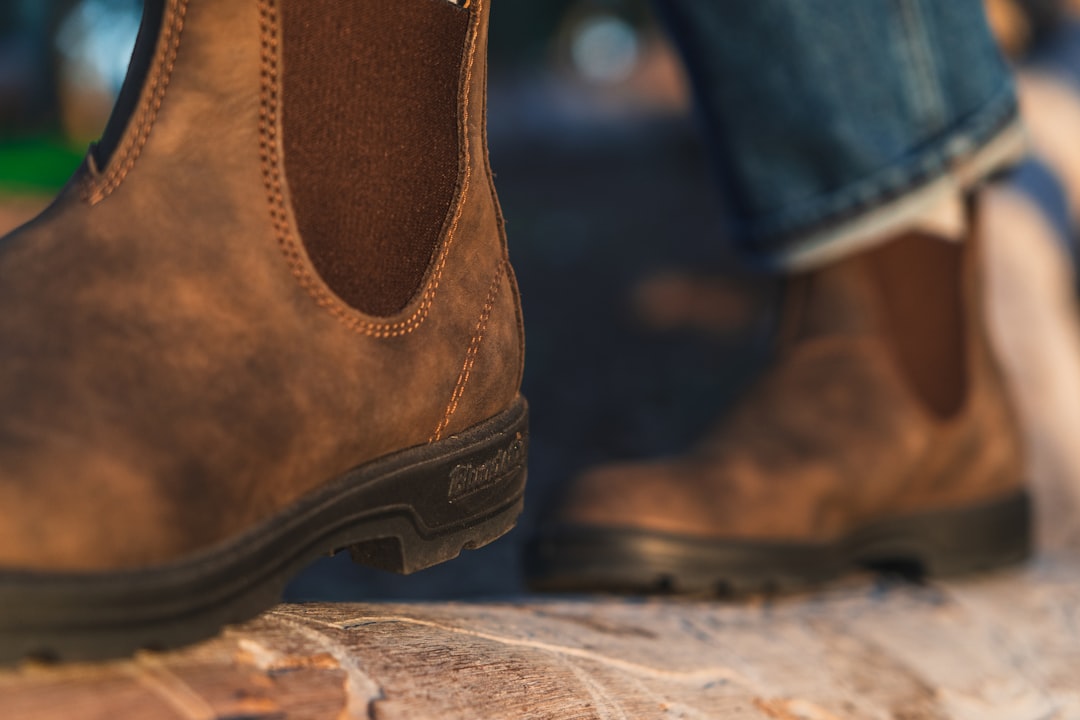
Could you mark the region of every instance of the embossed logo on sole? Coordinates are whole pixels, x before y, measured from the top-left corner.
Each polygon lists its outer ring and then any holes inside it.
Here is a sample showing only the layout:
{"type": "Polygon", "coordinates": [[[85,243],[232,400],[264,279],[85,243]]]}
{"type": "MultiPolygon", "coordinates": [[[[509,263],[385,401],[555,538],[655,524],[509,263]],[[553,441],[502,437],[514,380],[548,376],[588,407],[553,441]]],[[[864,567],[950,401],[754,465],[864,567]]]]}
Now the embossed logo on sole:
{"type": "Polygon", "coordinates": [[[518,434],[508,446],[498,451],[493,458],[478,465],[470,464],[458,465],[451,471],[448,498],[453,502],[494,486],[503,480],[508,472],[519,466],[525,461],[526,447],[522,434],[518,434]]]}

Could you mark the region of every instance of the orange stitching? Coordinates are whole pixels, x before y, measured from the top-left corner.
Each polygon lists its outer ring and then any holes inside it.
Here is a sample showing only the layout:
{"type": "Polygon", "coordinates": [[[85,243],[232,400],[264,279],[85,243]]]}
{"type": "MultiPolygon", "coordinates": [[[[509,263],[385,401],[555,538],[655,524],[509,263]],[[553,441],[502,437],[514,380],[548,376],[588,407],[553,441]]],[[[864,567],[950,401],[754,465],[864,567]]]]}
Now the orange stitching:
{"type": "Polygon", "coordinates": [[[499,265],[480,316],[461,371],[444,416],[428,442],[434,442],[440,440],[443,432],[447,429],[464,393],[486,332],[487,326],[493,311],[506,271],[506,262],[499,265]]]}
{"type": "MultiPolygon", "coordinates": [[[[259,0],[262,38],[262,83],[260,121],[260,155],[262,159],[264,182],[268,195],[271,219],[282,251],[295,278],[321,308],[325,309],[351,330],[378,339],[398,337],[412,333],[424,323],[435,300],[464,209],[470,188],[472,167],[468,126],[470,95],[480,18],[479,6],[470,32],[469,47],[465,70],[460,131],[462,136],[464,167],[455,212],[419,305],[412,315],[401,321],[390,323],[361,320],[355,312],[327,290],[305,265],[303,252],[292,233],[284,193],[282,159],[278,129],[279,99],[281,95],[278,54],[279,50],[277,0],[259,0]]],[[[482,0],[476,0],[477,7],[482,0]]]]}
{"type": "Polygon", "coordinates": [[[84,192],[84,200],[93,205],[100,203],[120,187],[142,154],[161,109],[173,72],[180,48],[189,0],[171,0],[172,8],[169,21],[159,45],[154,68],[151,74],[150,91],[142,101],[137,117],[137,131],[127,136],[117,157],[109,163],[109,172],[99,181],[88,185],[84,192]]]}

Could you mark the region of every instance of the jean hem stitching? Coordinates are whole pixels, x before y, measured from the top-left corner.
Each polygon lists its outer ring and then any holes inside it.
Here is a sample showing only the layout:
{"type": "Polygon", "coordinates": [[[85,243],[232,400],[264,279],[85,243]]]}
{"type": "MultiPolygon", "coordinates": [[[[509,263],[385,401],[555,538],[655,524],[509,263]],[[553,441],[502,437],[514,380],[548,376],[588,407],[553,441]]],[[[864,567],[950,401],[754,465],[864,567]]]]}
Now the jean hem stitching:
{"type": "Polygon", "coordinates": [[[749,245],[757,250],[754,254],[769,255],[782,254],[787,247],[797,245],[804,238],[845,222],[931,183],[950,172],[950,168],[976,155],[985,146],[1015,123],[1018,113],[1012,83],[1007,83],[991,100],[965,120],[954,124],[951,129],[944,131],[930,148],[920,151],[916,160],[899,167],[888,167],[807,207],[788,211],[770,219],[742,224],[742,234],[749,239],[749,245]],[[780,253],[766,248],[779,246],[780,253]]]}

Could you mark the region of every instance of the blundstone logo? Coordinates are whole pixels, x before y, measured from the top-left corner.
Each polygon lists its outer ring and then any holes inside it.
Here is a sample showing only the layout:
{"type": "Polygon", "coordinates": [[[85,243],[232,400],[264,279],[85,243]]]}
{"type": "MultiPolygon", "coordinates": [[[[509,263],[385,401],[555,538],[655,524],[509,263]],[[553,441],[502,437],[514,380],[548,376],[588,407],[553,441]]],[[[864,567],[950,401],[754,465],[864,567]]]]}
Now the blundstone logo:
{"type": "Polygon", "coordinates": [[[499,450],[493,458],[479,465],[465,464],[456,466],[450,473],[449,500],[455,501],[498,484],[508,472],[522,464],[525,456],[525,442],[519,433],[508,447],[499,450]]]}

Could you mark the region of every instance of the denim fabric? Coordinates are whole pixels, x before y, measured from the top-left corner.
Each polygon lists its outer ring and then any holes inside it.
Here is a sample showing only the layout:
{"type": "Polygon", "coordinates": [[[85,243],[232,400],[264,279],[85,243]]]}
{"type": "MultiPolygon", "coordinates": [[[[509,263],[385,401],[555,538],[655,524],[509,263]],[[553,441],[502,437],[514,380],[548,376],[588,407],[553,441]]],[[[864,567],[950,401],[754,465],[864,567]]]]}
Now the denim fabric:
{"type": "Polygon", "coordinates": [[[731,237],[742,253],[767,265],[786,267],[790,258],[805,253],[809,236],[872,212],[940,178],[1015,123],[1016,105],[1011,76],[986,23],[982,0],[656,0],[684,55],[715,153],[727,207],[731,237]]]}

